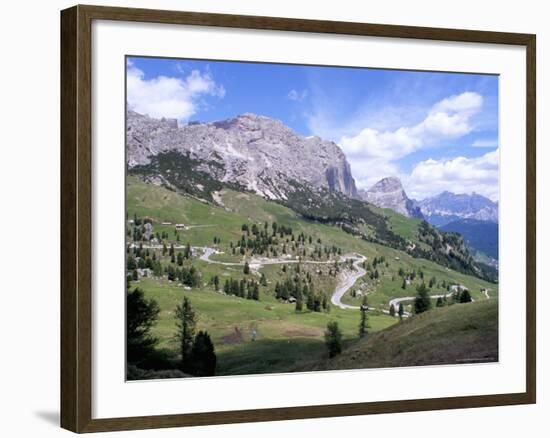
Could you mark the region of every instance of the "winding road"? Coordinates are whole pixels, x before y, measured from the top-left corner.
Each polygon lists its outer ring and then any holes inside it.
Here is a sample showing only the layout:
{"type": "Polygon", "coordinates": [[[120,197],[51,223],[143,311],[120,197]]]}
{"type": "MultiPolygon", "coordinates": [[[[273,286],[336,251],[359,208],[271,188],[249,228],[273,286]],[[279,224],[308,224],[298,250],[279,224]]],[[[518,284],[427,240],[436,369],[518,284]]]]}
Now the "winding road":
{"type": "MultiPolygon", "coordinates": [[[[354,270],[347,270],[340,274],[340,280],[331,297],[331,303],[336,306],[342,309],[348,309],[359,310],[361,307],[346,304],[341,301],[346,292],[351,289],[357,280],[366,274],[366,270],[362,266],[363,262],[368,258],[359,254],[347,254],[340,257],[340,261],[353,260],[354,270]]],[[[252,258],[249,262],[250,269],[257,270],[266,265],[298,263],[309,264],[331,264],[335,261],[302,261],[294,259],[269,259],[265,258],[257,259],[252,258]]],[[[243,266],[245,262],[227,262],[212,260],[211,256],[220,252],[214,248],[210,247],[191,247],[194,252],[201,252],[199,259],[204,262],[226,266],[243,266]]],[[[389,309],[393,305],[396,312],[398,311],[400,303],[414,300],[415,296],[408,296],[391,299],[388,303],[389,309]]],[[[433,299],[451,297],[453,292],[446,294],[438,294],[429,296],[433,299]]],[[[162,245],[149,245],[142,248],[157,249],[162,249],[162,245]]],[[[174,249],[184,249],[186,246],[174,246],[174,249]]],[[[384,314],[390,314],[389,310],[381,310],[384,314]]],[[[406,317],[410,314],[406,312],[402,315],[406,317]]],[[[489,298],[488,293],[485,294],[489,298]]]]}
{"type": "Polygon", "coordinates": [[[349,305],[341,302],[342,298],[345,294],[355,283],[358,279],[366,274],[365,268],[364,270],[361,265],[366,258],[362,255],[361,258],[356,258],[356,260],[353,264],[356,270],[342,273],[340,282],[336,287],[331,299],[332,304],[337,306],[342,309],[358,309],[361,307],[349,305]]]}

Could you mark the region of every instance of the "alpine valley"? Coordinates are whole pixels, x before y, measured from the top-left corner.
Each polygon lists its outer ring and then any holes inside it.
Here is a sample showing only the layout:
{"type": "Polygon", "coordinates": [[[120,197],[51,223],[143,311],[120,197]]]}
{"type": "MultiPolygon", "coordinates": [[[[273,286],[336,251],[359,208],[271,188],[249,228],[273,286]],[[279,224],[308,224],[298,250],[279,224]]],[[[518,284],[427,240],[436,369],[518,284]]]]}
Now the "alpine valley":
{"type": "Polygon", "coordinates": [[[157,306],[157,321],[149,327],[151,344],[137,342],[128,352],[128,379],[267,373],[329,369],[445,364],[498,361],[498,204],[480,195],[444,193],[419,201],[408,198],[399,178],[386,177],[367,190],[358,190],[346,155],[336,143],[315,136],[303,137],[276,119],[249,113],[219,122],[181,124],[171,119],[155,119],[128,109],[126,122],[127,192],[127,273],[131,288],[138,287],[137,302],[157,306]],[[173,335],[185,315],[192,315],[195,339],[188,349],[195,362],[185,364],[182,339],[173,335]],[[327,342],[337,321],[341,353],[335,361],[327,342]],[[418,297],[422,296],[429,311],[419,311],[418,297]]]}

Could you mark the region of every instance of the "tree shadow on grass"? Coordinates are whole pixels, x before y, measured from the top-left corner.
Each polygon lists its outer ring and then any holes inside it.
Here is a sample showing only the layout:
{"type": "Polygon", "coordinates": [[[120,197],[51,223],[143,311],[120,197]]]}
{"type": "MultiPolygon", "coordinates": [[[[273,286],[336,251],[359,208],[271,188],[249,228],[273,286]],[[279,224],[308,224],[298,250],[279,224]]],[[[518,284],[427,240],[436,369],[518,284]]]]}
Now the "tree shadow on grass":
{"type": "Polygon", "coordinates": [[[294,338],[290,339],[272,339],[242,342],[234,345],[229,349],[217,353],[218,363],[215,375],[239,375],[289,372],[296,363],[307,359],[320,358],[326,356],[327,352],[324,342],[318,339],[304,338],[294,338]]]}

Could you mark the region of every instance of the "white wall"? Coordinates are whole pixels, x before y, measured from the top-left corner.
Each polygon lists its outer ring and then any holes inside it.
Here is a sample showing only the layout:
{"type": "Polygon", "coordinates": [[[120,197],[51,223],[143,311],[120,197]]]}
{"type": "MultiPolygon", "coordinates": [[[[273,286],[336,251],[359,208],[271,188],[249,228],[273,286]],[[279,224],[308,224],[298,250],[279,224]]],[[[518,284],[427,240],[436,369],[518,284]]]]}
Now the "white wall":
{"type": "MultiPolygon", "coordinates": [[[[59,112],[59,10],[73,5],[68,1],[49,1],[4,2],[0,29],[2,54],[0,72],[0,203],[1,257],[0,279],[0,430],[4,436],[59,436],[70,434],[58,428],[59,368],[59,112]]],[[[524,32],[537,33],[538,57],[538,223],[543,224],[550,219],[544,200],[543,170],[549,166],[548,157],[542,146],[548,139],[549,128],[542,123],[549,118],[550,91],[544,79],[550,78],[550,69],[547,58],[550,35],[547,12],[542,1],[524,0],[520,2],[465,0],[458,2],[407,0],[376,2],[341,0],[334,2],[283,0],[268,2],[238,0],[138,1],[112,1],[106,2],[87,2],[97,4],[278,16],[524,32]]],[[[507,407],[269,423],[122,433],[106,435],[170,437],[185,433],[187,437],[270,437],[311,435],[326,437],[347,434],[375,436],[441,437],[520,436],[530,432],[543,437],[546,424],[544,414],[550,407],[547,393],[549,388],[542,370],[549,362],[548,349],[542,350],[543,339],[548,334],[549,324],[543,320],[539,311],[539,402],[537,406],[507,407]]],[[[543,277],[543,245],[550,243],[545,228],[538,226],[538,292],[539,308],[544,309],[546,302],[543,292],[548,283],[543,277]]]]}

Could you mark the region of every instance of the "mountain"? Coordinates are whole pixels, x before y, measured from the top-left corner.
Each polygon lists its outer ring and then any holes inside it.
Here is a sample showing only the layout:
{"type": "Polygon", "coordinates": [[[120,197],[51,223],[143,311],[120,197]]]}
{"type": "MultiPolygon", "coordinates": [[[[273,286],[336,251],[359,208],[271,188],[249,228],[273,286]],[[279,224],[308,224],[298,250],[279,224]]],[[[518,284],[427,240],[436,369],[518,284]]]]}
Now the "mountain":
{"type": "Polygon", "coordinates": [[[165,152],[177,152],[188,157],[198,163],[195,170],[205,172],[217,181],[235,184],[271,200],[285,200],[294,188],[293,183],[306,184],[311,187],[341,193],[349,197],[357,197],[357,191],[347,158],[337,144],[315,136],[305,137],[299,135],[279,121],[267,117],[246,113],[225,121],[210,123],[190,123],[180,127],[175,120],[155,119],[128,110],[127,117],[127,164],[129,168],[151,164],[153,157],[165,152]]]}
{"type": "Polygon", "coordinates": [[[388,177],[382,179],[366,191],[360,191],[359,196],[364,200],[382,208],[388,208],[407,217],[424,218],[415,201],[408,198],[406,194],[399,178],[393,177],[388,177]]]}
{"type": "Polygon", "coordinates": [[[446,191],[436,196],[417,202],[421,211],[427,220],[432,224],[438,226],[442,226],[451,222],[462,219],[471,219],[498,223],[498,204],[483,196],[475,193],[470,194],[456,194],[446,191]]]}
{"type": "Polygon", "coordinates": [[[444,225],[440,229],[446,232],[456,232],[462,235],[467,244],[471,247],[498,261],[499,235],[498,224],[494,222],[482,221],[474,219],[461,219],[444,225]]]}
{"type": "MultiPolygon", "coordinates": [[[[338,227],[357,238],[406,252],[413,257],[427,259],[460,272],[494,281],[495,275],[480,264],[476,265],[461,236],[441,232],[425,222],[403,223],[411,220],[400,214],[399,224],[359,197],[345,155],[336,144],[316,137],[303,138],[277,120],[251,114],[244,114],[226,121],[210,123],[192,123],[180,127],[175,120],[155,119],[129,111],[127,118],[127,158],[128,174],[136,176],[143,181],[191,196],[208,204],[221,205],[218,194],[226,189],[255,194],[288,207],[305,219],[338,227]]],[[[392,196],[404,203],[407,215],[417,215],[413,202],[406,197],[399,181],[397,185],[391,178],[378,184],[378,200],[390,200],[392,196]]],[[[398,204],[386,203],[386,207],[390,205],[397,209],[398,204]]]]}

